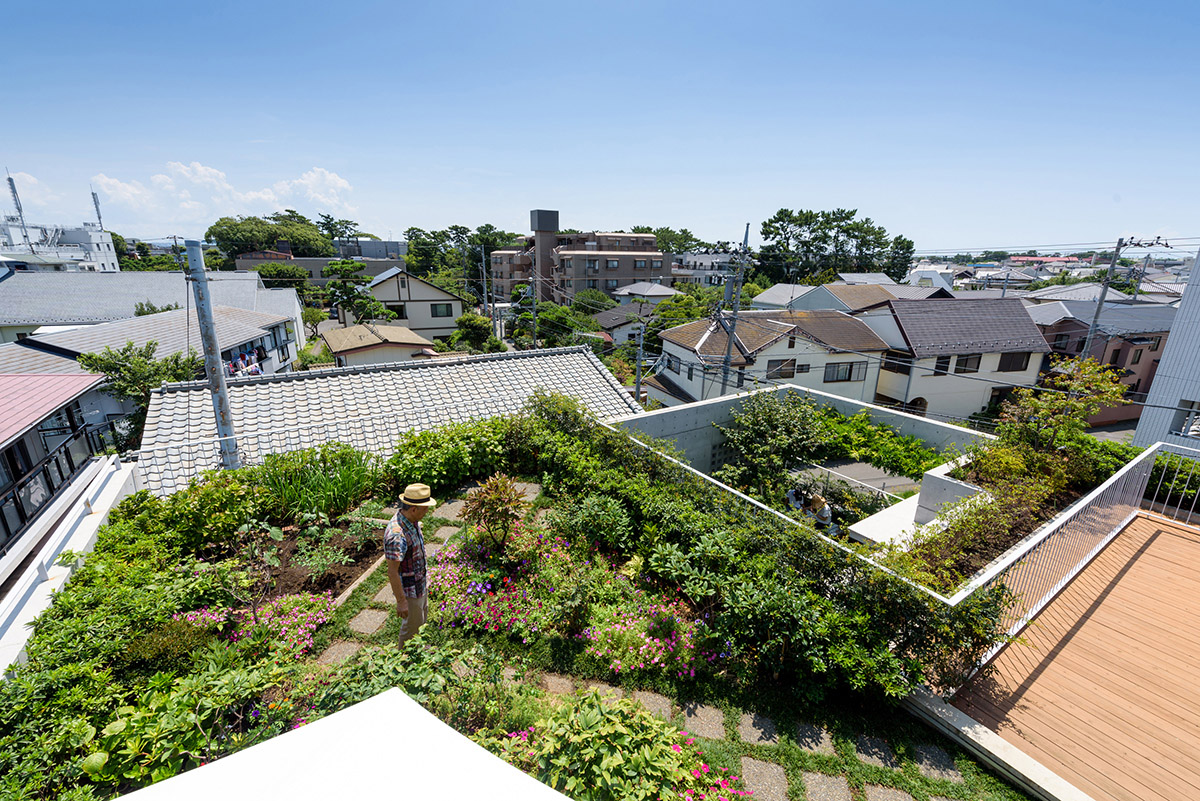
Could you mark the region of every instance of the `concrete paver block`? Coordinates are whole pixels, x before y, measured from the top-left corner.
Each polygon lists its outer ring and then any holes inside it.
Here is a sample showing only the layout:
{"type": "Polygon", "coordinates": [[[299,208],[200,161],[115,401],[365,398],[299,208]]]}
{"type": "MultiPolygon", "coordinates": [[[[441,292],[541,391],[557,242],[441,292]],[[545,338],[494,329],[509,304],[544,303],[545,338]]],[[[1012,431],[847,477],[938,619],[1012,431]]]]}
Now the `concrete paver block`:
{"type": "Polygon", "coordinates": [[[803,776],[807,801],[851,801],[852,798],[847,780],[844,776],[805,772],[803,776]]]}
{"type": "Polygon", "coordinates": [[[785,769],[780,765],[743,756],[741,777],[746,789],[752,791],[755,801],[788,801],[788,783],[785,769]]]}
{"type": "Polygon", "coordinates": [[[460,500],[454,500],[440,505],[429,513],[431,516],[448,520],[455,521],[462,520],[461,514],[466,502],[460,500]]]}
{"type": "Polygon", "coordinates": [[[666,697],[656,693],[641,691],[635,691],[632,696],[634,700],[643,705],[648,711],[657,716],[664,719],[669,719],[671,716],[671,701],[666,697]]]}
{"type": "Polygon", "coordinates": [[[856,743],[856,751],[859,758],[864,762],[880,767],[895,769],[901,767],[888,743],[880,738],[861,734],[856,743]]]}
{"type": "Polygon", "coordinates": [[[389,617],[389,611],[367,608],[358,613],[348,624],[350,629],[360,634],[369,635],[376,633],[383,627],[389,617]]]}
{"type": "Polygon", "coordinates": [[[343,663],[363,647],[362,643],[347,641],[338,641],[333,643],[318,657],[317,663],[327,665],[335,665],[343,663]]]}
{"type": "Polygon", "coordinates": [[[683,705],[683,711],[685,718],[685,728],[692,734],[712,739],[724,739],[725,735],[724,720],[724,713],[719,709],[715,707],[694,703],[683,705]]]}
{"type": "Polygon", "coordinates": [[[915,760],[918,768],[922,774],[931,779],[963,782],[963,777],[957,768],[953,759],[941,748],[935,745],[923,744],[915,746],[915,760]]]}
{"type": "Polygon", "coordinates": [[[776,727],[773,721],[768,717],[755,713],[746,713],[741,716],[738,729],[740,738],[748,744],[778,744],[778,737],[776,727]]]}
{"type": "Polygon", "coordinates": [[[558,695],[567,695],[574,692],[574,685],[573,681],[570,677],[557,674],[547,673],[542,676],[541,685],[547,692],[558,695]]]}
{"type": "Polygon", "coordinates": [[[542,490],[542,484],[530,482],[516,482],[515,486],[527,502],[531,502],[536,499],[542,490]]]}
{"type": "MultiPolygon", "coordinates": [[[[456,535],[460,528],[453,526],[442,526],[436,530],[435,535],[442,543],[447,542],[451,536],[456,535]]],[[[429,546],[435,543],[427,543],[427,550],[429,546]]]]}
{"type": "Polygon", "coordinates": [[[390,604],[389,605],[395,604],[396,599],[389,583],[385,583],[375,595],[372,599],[374,603],[390,604]]]}
{"type": "Polygon", "coordinates": [[[864,789],[866,801],[913,801],[912,796],[906,792],[893,788],[877,785],[867,784],[864,789]]]}
{"type": "Polygon", "coordinates": [[[801,722],[797,727],[796,739],[799,746],[808,752],[833,756],[836,752],[833,743],[829,734],[823,727],[801,722]]]}

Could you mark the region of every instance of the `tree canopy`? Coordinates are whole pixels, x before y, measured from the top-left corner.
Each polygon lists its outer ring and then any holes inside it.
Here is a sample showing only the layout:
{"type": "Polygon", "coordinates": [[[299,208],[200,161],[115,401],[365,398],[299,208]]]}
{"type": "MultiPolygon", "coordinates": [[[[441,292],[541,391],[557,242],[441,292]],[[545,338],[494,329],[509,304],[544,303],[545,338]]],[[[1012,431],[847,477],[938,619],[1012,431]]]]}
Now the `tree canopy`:
{"type": "Polygon", "coordinates": [[[761,225],[761,234],[765,242],[759,257],[760,268],[772,282],[794,281],[825,272],[885,272],[895,280],[903,279],[911,265],[913,254],[913,242],[902,235],[890,238],[886,229],[869,218],[859,218],[857,210],[837,209],[830,211],[821,211],[781,209],[761,225]]]}
{"type": "Polygon", "coordinates": [[[632,233],[651,233],[655,235],[657,248],[664,252],[674,254],[712,249],[711,245],[700,240],[686,228],[676,230],[669,227],[654,227],[641,225],[632,227],[632,233]]]}
{"type": "Polygon", "coordinates": [[[364,287],[371,280],[361,274],[364,264],[351,260],[336,260],[328,263],[322,270],[323,277],[334,279],[329,281],[325,287],[330,303],[352,314],[357,322],[394,319],[397,315],[388,309],[364,287]]]}
{"type": "Polygon", "coordinates": [[[329,237],[312,221],[295,210],[288,209],[261,218],[252,216],[222,217],[210,226],[205,233],[206,240],[214,242],[223,253],[230,258],[251,251],[274,249],[278,240],[287,240],[294,255],[302,257],[328,257],[335,254],[329,237]]]}
{"type": "Polygon", "coordinates": [[[408,243],[407,268],[409,272],[457,295],[472,295],[477,298],[483,298],[483,271],[493,251],[514,241],[518,235],[500,229],[490,224],[482,224],[474,230],[462,225],[452,225],[445,229],[428,231],[414,227],[403,232],[408,243]]]}

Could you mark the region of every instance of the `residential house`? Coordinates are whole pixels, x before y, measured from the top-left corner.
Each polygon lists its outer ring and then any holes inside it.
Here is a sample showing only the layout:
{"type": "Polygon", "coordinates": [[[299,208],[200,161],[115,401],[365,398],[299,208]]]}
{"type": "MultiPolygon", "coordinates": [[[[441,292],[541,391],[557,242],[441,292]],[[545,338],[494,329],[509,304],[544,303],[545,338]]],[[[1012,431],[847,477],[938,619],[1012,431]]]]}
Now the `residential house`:
{"type": "Polygon", "coordinates": [[[326,346],[333,355],[337,366],[342,367],[408,361],[420,355],[427,356],[434,353],[432,341],[418,335],[404,326],[380,324],[358,324],[347,327],[330,329],[321,335],[326,346]]]}
{"type": "Polygon", "coordinates": [[[897,283],[888,274],[881,272],[846,272],[837,274],[839,281],[846,284],[857,285],[873,284],[880,285],[893,285],[897,283]]]}
{"type": "Polygon", "coordinates": [[[615,290],[611,296],[621,304],[640,303],[656,304],[667,298],[684,294],[678,290],[661,284],[648,282],[638,282],[615,290]]]}
{"type": "MultiPolygon", "coordinates": [[[[456,320],[471,306],[464,298],[417,277],[398,267],[392,267],[381,273],[364,288],[396,316],[392,322],[405,327],[419,336],[430,339],[447,337],[456,330],[456,320]]],[[[338,308],[338,319],[344,325],[352,325],[357,322],[353,314],[347,310],[338,308]]]]}
{"type": "Polygon", "coordinates": [[[77,226],[45,224],[24,224],[18,215],[5,215],[0,220],[0,257],[16,269],[33,271],[114,272],[119,270],[118,255],[114,249],[111,235],[97,223],[85,222],[77,226]]]}
{"type": "Polygon", "coordinates": [[[950,292],[939,287],[917,287],[905,285],[889,285],[871,284],[853,285],[834,283],[828,283],[814,288],[813,292],[808,292],[791,304],[791,308],[816,310],[825,309],[855,313],[883,305],[892,300],[901,299],[927,299],[952,297],[950,292]]]}
{"type": "Polygon", "coordinates": [[[709,286],[724,285],[735,273],[737,268],[736,255],[732,253],[689,253],[675,254],[671,269],[671,284],[675,286],[685,284],[709,286]]]}
{"type": "Polygon", "coordinates": [[[516,244],[492,252],[491,271],[495,298],[508,298],[517,284],[531,284],[536,287],[539,299],[563,304],[569,302],[577,291],[590,288],[599,290],[611,296],[617,289],[641,282],[663,284],[669,277],[670,255],[658,250],[655,235],[616,232],[560,233],[558,211],[536,210],[530,212],[532,236],[522,236],[516,244]]]}
{"type": "Polygon", "coordinates": [[[817,288],[815,286],[794,284],[778,283],[765,290],[752,298],[751,308],[763,310],[800,308],[797,304],[802,297],[817,288]]]}
{"type": "Polygon", "coordinates": [[[1159,441],[1200,450],[1200,372],[1197,368],[1197,354],[1200,350],[1200,270],[1193,270],[1170,331],[1170,340],[1163,350],[1155,381],[1147,400],[1148,405],[1142,412],[1133,441],[1135,445],[1145,447],[1159,441]]]}
{"type": "MultiPolygon", "coordinates": [[[[90,325],[135,317],[138,303],[149,303],[160,308],[175,306],[186,309],[194,305],[193,290],[182,271],[121,271],[71,274],[39,272],[0,273],[0,342],[14,341],[33,333],[43,326],[90,325]]],[[[286,316],[291,319],[299,348],[305,343],[302,309],[296,290],[291,288],[267,289],[257,272],[211,271],[207,273],[210,297],[215,305],[286,316]]]]}
{"type": "Polygon", "coordinates": [[[904,280],[906,284],[919,287],[937,287],[949,291],[953,289],[954,279],[954,272],[931,269],[915,269],[910,271],[904,280]]]}
{"type": "Polygon", "coordinates": [[[1011,298],[975,300],[952,299],[896,300],[858,316],[891,347],[880,373],[874,402],[933,417],[966,418],[991,406],[1007,395],[1013,386],[1034,386],[1042,363],[1041,355],[1051,350],[1020,300],[1011,298]]]}
{"type": "Polygon", "coordinates": [[[601,325],[601,331],[609,336],[614,344],[619,345],[629,342],[636,342],[638,329],[644,327],[652,317],[655,304],[648,302],[631,302],[591,315],[601,325]]]}
{"type": "Polygon", "coordinates": [[[660,332],[663,346],[659,372],[644,384],[650,397],[670,406],[747,390],[761,383],[791,383],[866,401],[873,397],[881,358],[889,346],[867,326],[848,314],[836,311],[780,311],[742,311],[734,325],[730,316],[695,321],[660,332]],[[723,364],[731,327],[734,333],[729,375],[725,375],[723,364]]]}
{"type": "MultiPolygon", "coordinates": [[[[102,351],[105,347],[120,348],[129,342],[142,346],[152,341],[157,343],[156,356],[160,358],[173,353],[202,352],[200,332],[195,309],[180,309],[123,320],[74,327],[49,333],[35,333],[15,343],[14,347],[33,350],[74,360],[83,353],[102,351]]],[[[215,305],[213,313],[217,342],[227,373],[233,373],[239,356],[254,354],[254,369],[267,375],[291,370],[297,355],[294,323],[290,317],[215,305]]]]}
{"type": "MultiPolygon", "coordinates": [[[[1102,310],[1088,355],[1120,372],[1121,382],[1128,388],[1126,398],[1131,403],[1104,409],[1087,419],[1090,425],[1100,425],[1138,418],[1159,366],[1162,350],[1178,310],[1168,305],[1154,304],[1131,306],[1106,304],[1102,310]]],[[[1095,314],[1097,304],[1093,302],[1059,302],[1034,305],[1026,310],[1041,331],[1053,354],[1073,358],[1083,355],[1087,334],[1095,314]]]]}
{"type": "Polygon", "coordinates": [[[1009,267],[999,268],[984,267],[980,266],[975,272],[973,277],[962,282],[963,288],[1000,289],[1008,288],[1021,289],[1036,281],[1051,277],[1051,272],[1039,272],[1035,267],[1030,267],[1023,270],[1009,267]]]}

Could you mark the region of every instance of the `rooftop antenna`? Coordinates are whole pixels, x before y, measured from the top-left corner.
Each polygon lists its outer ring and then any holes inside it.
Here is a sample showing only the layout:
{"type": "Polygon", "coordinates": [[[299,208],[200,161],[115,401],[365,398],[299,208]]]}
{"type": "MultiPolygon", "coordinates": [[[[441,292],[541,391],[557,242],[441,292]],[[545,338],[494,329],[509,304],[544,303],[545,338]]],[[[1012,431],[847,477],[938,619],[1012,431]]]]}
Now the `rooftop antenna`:
{"type": "Polygon", "coordinates": [[[104,230],[99,202],[97,193],[93,190],[91,191],[91,195],[96,213],[97,221],[100,226],[101,230],[104,230]]]}
{"type": "Polygon", "coordinates": [[[15,182],[6,168],[7,180],[20,223],[25,246],[29,248],[30,254],[34,253],[34,249],[29,237],[26,221],[23,212],[23,208],[20,201],[15,182]]]}

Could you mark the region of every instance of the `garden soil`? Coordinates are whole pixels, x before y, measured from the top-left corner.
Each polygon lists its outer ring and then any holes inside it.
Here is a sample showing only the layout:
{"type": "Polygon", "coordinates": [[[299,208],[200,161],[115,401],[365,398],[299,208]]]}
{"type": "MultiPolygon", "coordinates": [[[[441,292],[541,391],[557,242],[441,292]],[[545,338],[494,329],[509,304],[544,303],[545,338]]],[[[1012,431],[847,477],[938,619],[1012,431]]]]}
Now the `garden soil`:
{"type": "Polygon", "coordinates": [[[279,554],[281,566],[273,571],[275,582],[270,597],[276,597],[299,592],[322,593],[327,591],[336,597],[372,566],[383,552],[383,527],[379,527],[360,539],[346,536],[347,523],[337,526],[343,533],[332,535],[330,544],[340,547],[353,558],[353,562],[343,565],[335,565],[320,576],[312,576],[308,568],[292,564],[292,558],[297,546],[297,532],[290,528],[285,530],[285,539],[279,544],[279,554]]]}

